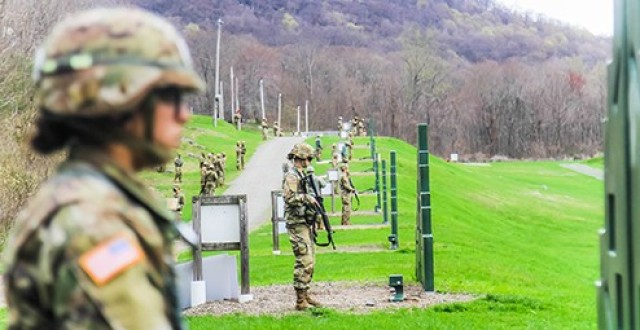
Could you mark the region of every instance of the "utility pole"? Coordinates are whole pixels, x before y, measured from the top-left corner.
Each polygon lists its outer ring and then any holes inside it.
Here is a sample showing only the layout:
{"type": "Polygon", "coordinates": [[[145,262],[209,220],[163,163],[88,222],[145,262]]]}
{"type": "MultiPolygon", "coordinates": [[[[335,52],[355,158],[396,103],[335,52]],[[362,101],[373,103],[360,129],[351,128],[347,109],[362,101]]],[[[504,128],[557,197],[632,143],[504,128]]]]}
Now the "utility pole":
{"type": "Polygon", "coordinates": [[[238,79],[239,78],[235,77],[235,93],[236,91],[235,100],[235,108],[236,110],[240,110],[239,101],[239,92],[238,83],[238,79]]]}
{"type": "Polygon", "coordinates": [[[215,73],[214,98],[214,127],[217,127],[217,121],[219,113],[220,104],[219,103],[219,70],[221,39],[221,26],[223,21],[219,18],[217,22],[217,28],[218,26],[217,35],[216,60],[215,73]]]}
{"type": "Polygon", "coordinates": [[[219,106],[220,112],[220,119],[225,120],[224,109],[224,83],[225,82],[221,81],[219,83],[220,87],[219,85],[220,91],[219,89],[220,94],[219,98],[220,102],[220,108],[219,106]]]}
{"type": "Polygon", "coordinates": [[[262,118],[266,118],[265,116],[264,97],[264,90],[263,79],[260,79],[259,83],[260,87],[260,96],[261,104],[262,118]]]}
{"type": "Polygon", "coordinates": [[[282,95],[280,92],[278,95],[278,112],[277,119],[278,123],[282,129],[281,115],[282,107],[282,95]]]}
{"type": "Polygon", "coordinates": [[[308,135],[309,129],[309,117],[308,119],[309,113],[309,102],[307,99],[305,102],[305,131],[308,135]]]}
{"type": "Polygon", "coordinates": [[[300,106],[297,106],[297,128],[296,132],[298,136],[300,133],[300,106]]]}
{"type": "Polygon", "coordinates": [[[230,69],[230,108],[232,120],[235,113],[234,104],[235,100],[234,87],[234,77],[233,66],[231,66],[230,69]]]}

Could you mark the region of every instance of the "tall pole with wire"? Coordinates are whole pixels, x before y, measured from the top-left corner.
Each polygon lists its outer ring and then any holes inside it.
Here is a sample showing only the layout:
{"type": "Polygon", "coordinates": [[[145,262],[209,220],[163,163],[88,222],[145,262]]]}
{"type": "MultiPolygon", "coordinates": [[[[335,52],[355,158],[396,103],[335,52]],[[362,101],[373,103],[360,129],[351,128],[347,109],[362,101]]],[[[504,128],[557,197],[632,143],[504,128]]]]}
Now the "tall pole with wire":
{"type": "Polygon", "coordinates": [[[219,17],[217,24],[218,28],[217,32],[217,36],[216,59],[215,74],[214,97],[214,127],[217,127],[217,120],[219,113],[219,66],[220,58],[221,36],[221,26],[223,22],[219,17]]]}

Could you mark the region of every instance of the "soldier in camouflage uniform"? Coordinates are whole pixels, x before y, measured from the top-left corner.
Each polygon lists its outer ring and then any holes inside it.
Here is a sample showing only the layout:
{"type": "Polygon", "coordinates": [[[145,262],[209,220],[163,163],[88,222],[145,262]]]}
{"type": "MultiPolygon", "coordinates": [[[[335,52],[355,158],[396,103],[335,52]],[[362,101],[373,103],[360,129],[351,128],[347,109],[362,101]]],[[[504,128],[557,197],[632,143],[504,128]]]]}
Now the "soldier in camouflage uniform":
{"type": "Polygon", "coordinates": [[[241,155],[242,151],[241,142],[237,140],[235,149],[236,155],[236,168],[237,170],[241,170],[241,155]]]}
{"type": "Polygon", "coordinates": [[[202,195],[207,196],[215,196],[215,190],[218,177],[213,164],[208,164],[204,171],[204,186],[202,191],[202,195]]]}
{"type": "Polygon", "coordinates": [[[343,120],[341,116],[339,116],[338,119],[338,131],[339,137],[342,132],[344,127],[343,122],[343,120]]]}
{"type": "Polygon", "coordinates": [[[179,153],[176,158],[174,160],[174,168],[175,172],[174,179],[174,183],[177,182],[182,183],[182,169],[184,162],[179,153]]]}
{"type": "Polygon", "coordinates": [[[175,215],[166,208],[165,201],[152,193],[136,176],[138,171],[166,163],[179,145],[183,127],[189,116],[189,110],[183,99],[184,93],[204,90],[204,84],[192,68],[190,55],[183,39],[166,20],[136,8],[92,10],[73,15],[55,26],[37,53],[33,69],[37,93],[35,100],[40,112],[32,145],[37,152],[47,154],[66,148],[69,157],[41,187],[17,218],[6,248],[4,282],[8,307],[8,329],[183,329],[177,297],[172,246],[179,232],[174,224],[175,215]]]}
{"type": "Polygon", "coordinates": [[[293,162],[293,166],[285,176],[283,186],[284,193],[286,225],[295,257],[294,272],[294,281],[293,285],[296,292],[296,310],[303,310],[313,306],[320,306],[320,303],[309,296],[308,291],[313,276],[315,260],[311,226],[315,220],[316,214],[313,210],[312,206],[317,203],[313,196],[306,193],[305,169],[311,161],[314,153],[313,148],[305,142],[294,146],[287,158],[293,162]]]}
{"type": "Polygon", "coordinates": [[[263,140],[267,140],[268,138],[268,134],[269,126],[266,118],[262,118],[261,126],[262,130],[262,136],[263,140]]]}
{"type": "Polygon", "coordinates": [[[350,225],[351,206],[351,202],[352,196],[356,189],[351,185],[349,172],[347,164],[342,164],[340,168],[342,173],[340,179],[339,184],[341,191],[342,213],[341,225],[350,225]]]}
{"type": "Polygon", "coordinates": [[[217,179],[216,183],[216,187],[222,187],[224,184],[223,156],[222,153],[218,153],[218,154],[214,156],[214,163],[213,163],[216,174],[217,179]]]}
{"type": "Polygon", "coordinates": [[[241,156],[240,160],[241,164],[241,168],[244,169],[245,167],[245,161],[246,149],[246,145],[245,141],[241,141],[241,156]]]}
{"type": "Polygon", "coordinates": [[[321,161],[323,147],[322,147],[320,135],[317,135],[315,141],[315,157],[317,162],[321,161]]]}
{"type": "Polygon", "coordinates": [[[280,130],[279,125],[277,121],[274,121],[273,127],[273,131],[274,137],[276,137],[280,136],[280,130]]]}
{"type": "Polygon", "coordinates": [[[177,207],[175,211],[177,212],[179,216],[182,216],[182,209],[184,208],[185,200],[184,194],[181,191],[180,186],[176,185],[174,185],[173,190],[173,198],[177,200],[177,207]]]}

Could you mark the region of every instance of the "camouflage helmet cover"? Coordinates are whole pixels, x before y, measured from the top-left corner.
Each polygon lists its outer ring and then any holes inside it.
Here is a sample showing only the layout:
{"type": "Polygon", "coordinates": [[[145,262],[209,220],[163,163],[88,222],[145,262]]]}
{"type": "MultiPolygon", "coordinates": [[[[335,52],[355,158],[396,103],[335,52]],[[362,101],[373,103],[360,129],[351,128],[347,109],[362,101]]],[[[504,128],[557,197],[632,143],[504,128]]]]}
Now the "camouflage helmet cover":
{"type": "Polygon", "coordinates": [[[57,115],[72,116],[97,116],[132,111],[154,88],[173,87],[188,91],[202,91],[205,84],[193,69],[191,56],[184,40],[173,26],[163,18],[142,10],[129,8],[95,9],[73,15],[56,25],[36,54],[33,75],[38,91],[37,102],[39,107],[57,115]]]}
{"type": "Polygon", "coordinates": [[[295,158],[304,159],[309,159],[313,157],[314,151],[313,147],[306,143],[299,143],[294,146],[288,155],[289,159],[295,158]]]}

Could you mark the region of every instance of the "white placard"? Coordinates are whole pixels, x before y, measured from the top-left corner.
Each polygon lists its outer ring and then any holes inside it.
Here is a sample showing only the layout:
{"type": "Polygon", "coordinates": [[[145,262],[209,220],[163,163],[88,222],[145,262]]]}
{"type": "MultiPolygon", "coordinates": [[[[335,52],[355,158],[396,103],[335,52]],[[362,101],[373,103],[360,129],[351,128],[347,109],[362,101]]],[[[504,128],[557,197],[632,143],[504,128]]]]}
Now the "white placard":
{"type": "Polygon", "coordinates": [[[337,181],[339,180],[339,176],[338,171],[333,169],[329,169],[327,172],[327,175],[329,179],[329,181],[337,181]]]}
{"type": "Polygon", "coordinates": [[[284,197],[281,195],[277,195],[276,198],[276,218],[279,219],[280,219],[284,218],[285,214],[285,206],[284,197]]]}
{"type": "Polygon", "coordinates": [[[450,161],[453,162],[458,162],[458,154],[456,153],[452,153],[450,156],[450,161]]]}
{"type": "Polygon", "coordinates": [[[238,205],[213,204],[215,205],[201,205],[201,243],[215,243],[240,242],[240,227],[239,222],[240,220],[239,209],[238,205]]]}
{"type": "Polygon", "coordinates": [[[328,196],[332,195],[333,188],[333,184],[332,182],[328,182],[321,190],[321,192],[320,192],[322,196],[328,196]]]}

